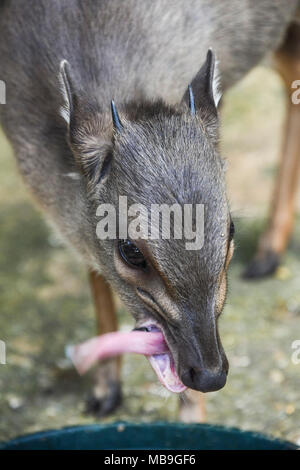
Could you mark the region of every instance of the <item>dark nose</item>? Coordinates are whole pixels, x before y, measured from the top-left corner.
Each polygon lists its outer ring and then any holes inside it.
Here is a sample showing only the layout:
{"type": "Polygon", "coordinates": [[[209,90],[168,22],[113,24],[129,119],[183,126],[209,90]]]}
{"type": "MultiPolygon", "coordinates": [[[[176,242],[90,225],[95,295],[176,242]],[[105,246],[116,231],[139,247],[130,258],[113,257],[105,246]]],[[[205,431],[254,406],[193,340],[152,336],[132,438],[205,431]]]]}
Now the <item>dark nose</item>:
{"type": "Polygon", "coordinates": [[[199,391],[204,392],[209,392],[216,391],[224,387],[227,378],[227,374],[225,370],[217,370],[217,371],[206,369],[201,370],[197,370],[193,368],[190,368],[182,374],[181,379],[184,384],[189,388],[199,391]]]}

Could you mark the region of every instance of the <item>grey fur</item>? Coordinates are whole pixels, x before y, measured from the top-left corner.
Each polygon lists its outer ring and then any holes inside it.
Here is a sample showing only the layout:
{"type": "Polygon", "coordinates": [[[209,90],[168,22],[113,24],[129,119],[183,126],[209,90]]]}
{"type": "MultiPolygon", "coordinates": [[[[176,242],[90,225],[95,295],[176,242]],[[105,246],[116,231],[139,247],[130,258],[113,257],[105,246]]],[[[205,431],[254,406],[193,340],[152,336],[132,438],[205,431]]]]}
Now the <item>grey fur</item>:
{"type": "Polygon", "coordinates": [[[181,241],[148,241],[160,268],[172,286],[174,293],[173,302],[181,313],[180,323],[176,324],[159,319],[173,353],[180,374],[192,363],[213,370],[227,369],[227,362],[218,335],[215,308],[218,279],[226,258],[229,215],[226,193],[223,163],[218,153],[218,116],[205,91],[203,73],[197,73],[210,47],[217,53],[223,91],[231,86],[269,53],[277,48],[297,8],[297,3],[280,0],[262,0],[258,2],[247,0],[38,0],[1,0],[0,5],[0,78],[7,83],[7,105],[0,107],[2,125],[14,148],[21,172],[36,198],[67,241],[72,245],[88,265],[102,271],[112,283],[139,323],[150,314],[136,292],[136,288],[119,276],[114,263],[115,243],[111,241],[101,242],[96,238],[96,206],[102,201],[116,203],[119,195],[128,195],[128,203],[204,203],[206,208],[205,231],[205,248],[198,253],[185,251],[181,241]],[[192,77],[197,113],[194,117],[181,99],[192,77]],[[123,128],[118,134],[113,131],[110,106],[112,97],[116,100],[123,128]],[[108,173],[102,177],[103,164],[108,165],[108,173]],[[64,59],[64,65],[59,79],[59,65],[64,59]],[[61,93],[61,82],[67,94],[61,93]]]}

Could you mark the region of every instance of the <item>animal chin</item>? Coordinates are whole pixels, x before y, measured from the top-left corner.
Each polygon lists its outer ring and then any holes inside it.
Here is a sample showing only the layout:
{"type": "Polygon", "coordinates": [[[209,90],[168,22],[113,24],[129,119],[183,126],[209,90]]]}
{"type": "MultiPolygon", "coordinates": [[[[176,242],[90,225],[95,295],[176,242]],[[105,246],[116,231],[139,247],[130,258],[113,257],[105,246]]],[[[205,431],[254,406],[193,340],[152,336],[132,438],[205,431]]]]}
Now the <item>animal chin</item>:
{"type": "MultiPolygon", "coordinates": [[[[149,361],[157,376],[160,382],[170,391],[174,393],[179,393],[183,392],[187,388],[181,381],[177,373],[175,366],[174,360],[172,354],[169,349],[166,353],[149,355],[145,355],[149,361]]],[[[155,325],[149,321],[137,329],[150,332],[162,332],[158,325],[155,325]]]]}

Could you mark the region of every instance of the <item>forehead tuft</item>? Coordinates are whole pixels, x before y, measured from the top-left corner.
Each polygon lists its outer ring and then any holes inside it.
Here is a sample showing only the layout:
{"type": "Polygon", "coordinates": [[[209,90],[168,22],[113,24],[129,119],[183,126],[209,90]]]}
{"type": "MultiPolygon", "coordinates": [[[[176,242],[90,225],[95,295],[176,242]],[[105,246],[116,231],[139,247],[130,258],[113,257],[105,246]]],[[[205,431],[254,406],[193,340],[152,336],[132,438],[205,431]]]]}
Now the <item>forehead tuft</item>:
{"type": "Polygon", "coordinates": [[[208,201],[219,203],[224,199],[225,190],[223,165],[214,144],[210,140],[200,119],[184,114],[166,112],[153,116],[146,121],[140,120],[134,122],[126,121],[122,133],[116,137],[115,146],[115,168],[120,185],[124,191],[130,195],[134,195],[136,202],[146,203],[170,203],[174,202],[185,203],[204,203],[208,201]]]}

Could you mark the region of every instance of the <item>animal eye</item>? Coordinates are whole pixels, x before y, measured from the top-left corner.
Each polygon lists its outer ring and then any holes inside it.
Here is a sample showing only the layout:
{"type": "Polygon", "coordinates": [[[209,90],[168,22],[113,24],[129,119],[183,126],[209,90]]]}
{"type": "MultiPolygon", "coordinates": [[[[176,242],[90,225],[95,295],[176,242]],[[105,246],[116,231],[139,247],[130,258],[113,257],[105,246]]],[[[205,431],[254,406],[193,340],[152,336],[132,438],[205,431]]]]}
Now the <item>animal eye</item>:
{"type": "Polygon", "coordinates": [[[130,266],[136,268],[145,268],[146,266],[146,261],[142,253],[135,244],[130,241],[131,240],[125,239],[127,240],[120,240],[119,243],[119,252],[123,260],[130,266]]]}
{"type": "Polygon", "coordinates": [[[234,236],[235,231],[235,227],[233,222],[231,220],[230,224],[229,233],[229,242],[231,242],[234,236]]]}

